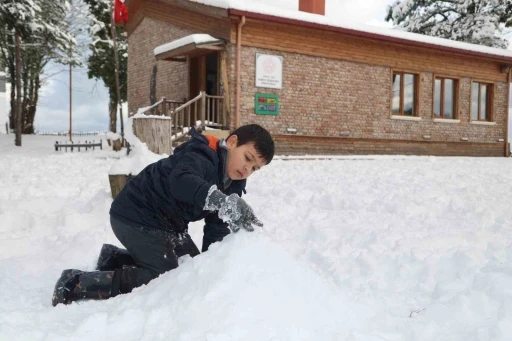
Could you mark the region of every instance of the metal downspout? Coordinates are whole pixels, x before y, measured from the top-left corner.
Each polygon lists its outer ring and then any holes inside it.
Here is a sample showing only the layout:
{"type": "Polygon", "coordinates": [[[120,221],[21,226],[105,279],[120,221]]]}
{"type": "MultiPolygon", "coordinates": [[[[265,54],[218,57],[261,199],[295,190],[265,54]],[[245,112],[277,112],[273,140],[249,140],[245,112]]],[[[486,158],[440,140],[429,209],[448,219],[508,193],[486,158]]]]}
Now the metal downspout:
{"type": "Polygon", "coordinates": [[[510,113],[510,112],[512,108],[510,105],[511,99],[512,101],[511,94],[512,70],[512,65],[509,69],[508,74],[508,83],[507,90],[508,88],[507,101],[507,110],[506,114],[505,145],[505,157],[507,157],[510,155],[509,140],[508,135],[509,135],[510,113]]]}
{"type": "Polygon", "coordinates": [[[236,64],[236,92],[235,101],[236,99],[235,108],[235,129],[240,126],[240,104],[241,82],[240,78],[241,50],[241,44],[242,28],[245,24],[246,20],[245,16],[242,16],[238,24],[237,31],[237,41],[236,64]]]}

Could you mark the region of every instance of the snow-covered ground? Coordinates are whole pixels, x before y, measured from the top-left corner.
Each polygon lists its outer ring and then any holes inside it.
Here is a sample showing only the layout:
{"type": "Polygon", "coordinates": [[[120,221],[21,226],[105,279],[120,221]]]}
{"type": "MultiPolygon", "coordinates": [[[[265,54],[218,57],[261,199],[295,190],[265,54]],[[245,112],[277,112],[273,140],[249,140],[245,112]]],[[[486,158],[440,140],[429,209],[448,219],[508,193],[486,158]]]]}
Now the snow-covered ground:
{"type": "MultiPolygon", "coordinates": [[[[112,164],[124,154],[105,151],[65,153],[53,151],[54,137],[24,136],[22,149],[13,146],[14,135],[0,135],[0,340],[145,340],[220,341],[253,340],[261,341],[330,340],[364,341],[511,340],[512,329],[512,160],[504,158],[348,157],[335,160],[276,160],[249,179],[247,198],[266,227],[253,233],[242,231],[213,246],[208,252],[193,259],[186,258],[179,267],[129,294],[105,301],[92,301],[52,308],[51,297],[55,282],[63,268],[93,270],[102,242],[119,244],[110,229],[108,215],[111,200],[107,174],[112,164]]],[[[202,223],[198,222],[190,225],[191,235],[200,247],[202,223]]]]}

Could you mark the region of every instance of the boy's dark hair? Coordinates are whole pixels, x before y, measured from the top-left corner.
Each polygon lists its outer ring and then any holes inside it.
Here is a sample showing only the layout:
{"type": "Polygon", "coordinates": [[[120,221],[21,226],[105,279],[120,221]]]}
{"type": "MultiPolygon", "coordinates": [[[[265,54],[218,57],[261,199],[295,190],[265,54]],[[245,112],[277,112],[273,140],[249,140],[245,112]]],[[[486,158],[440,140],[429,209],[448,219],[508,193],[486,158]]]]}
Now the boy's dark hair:
{"type": "Polygon", "coordinates": [[[254,143],[254,146],[257,152],[266,160],[266,164],[268,164],[272,161],[274,154],[274,142],[269,132],[264,128],[257,124],[248,124],[240,127],[231,133],[228,138],[233,135],[237,135],[237,147],[249,143],[254,143]]]}

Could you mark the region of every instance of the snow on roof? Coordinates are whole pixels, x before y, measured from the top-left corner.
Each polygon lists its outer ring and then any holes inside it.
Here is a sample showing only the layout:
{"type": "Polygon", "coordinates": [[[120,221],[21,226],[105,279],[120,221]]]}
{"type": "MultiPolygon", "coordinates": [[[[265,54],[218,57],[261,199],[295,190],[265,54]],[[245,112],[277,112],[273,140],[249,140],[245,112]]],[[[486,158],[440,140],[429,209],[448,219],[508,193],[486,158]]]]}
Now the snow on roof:
{"type": "Polygon", "coordinates": [[[220,40],[211,36],[207,34],[194,34],[187,36],[165,44],[159,46],[154,49],[154,54],[155,56],[163,53],[177,49],[177,48],[191,44],[197,44],[195,45],[203,44],[219,42],[220,40]]]}
{"type": "Polygon", "coordinates": [[[334,27],[381,36],[401,39],[413,42],[417,42],[464,50],[508,58],[512,58],[512,50],[508,50],[467,43],[461,42],[435,37],[381,27],[372,26],[358,23],[349,23],[345,22],[341,23],[339,19],[300,11],[276,7],[259,3],[255,1],[235,0],[188,0],[210,6],[261,14],[275,17],[302,21],[306,22],[334,27]]]}

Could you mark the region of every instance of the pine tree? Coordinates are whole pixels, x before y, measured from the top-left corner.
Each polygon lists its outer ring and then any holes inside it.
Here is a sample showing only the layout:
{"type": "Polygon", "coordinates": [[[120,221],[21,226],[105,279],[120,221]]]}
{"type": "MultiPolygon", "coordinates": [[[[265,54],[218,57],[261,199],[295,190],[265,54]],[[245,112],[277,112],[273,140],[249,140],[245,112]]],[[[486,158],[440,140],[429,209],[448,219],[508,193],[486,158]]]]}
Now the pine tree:
{"type": "Polygon", "coordinates": [[[501,48],[507,48],[507,41],[499,37],[503,24],[512,25],[511,15],[512,7],[509,0],[453,0],[449,1],[443,0],[398,0],[388,8],[387,21],[392,21],[397,27],[406,31],[471,43],[501,48]]]}

